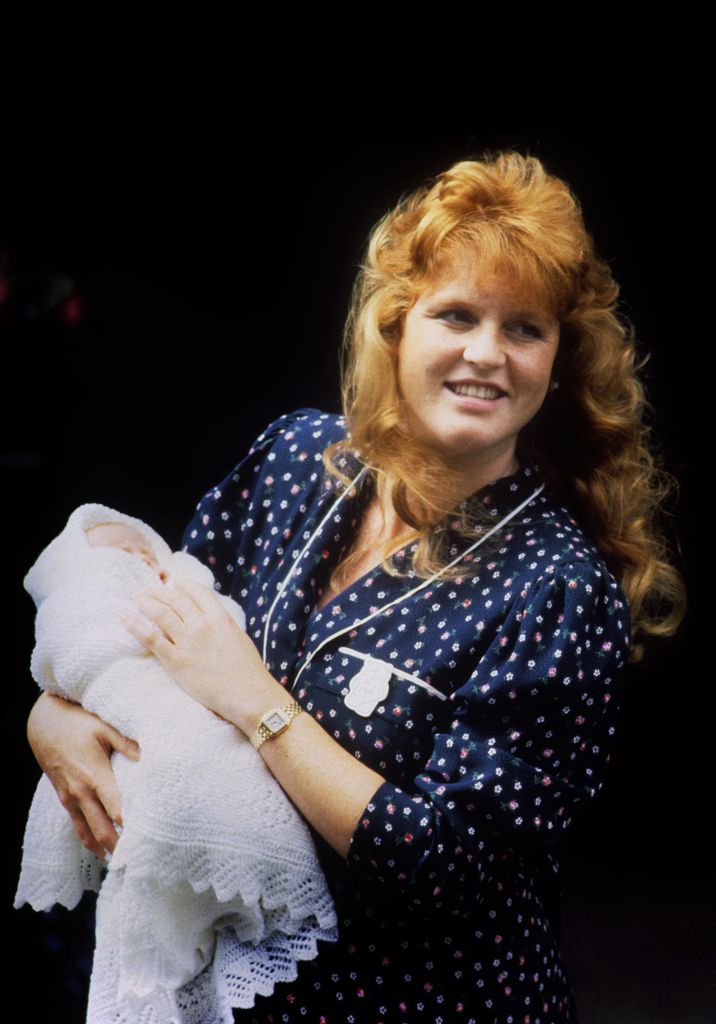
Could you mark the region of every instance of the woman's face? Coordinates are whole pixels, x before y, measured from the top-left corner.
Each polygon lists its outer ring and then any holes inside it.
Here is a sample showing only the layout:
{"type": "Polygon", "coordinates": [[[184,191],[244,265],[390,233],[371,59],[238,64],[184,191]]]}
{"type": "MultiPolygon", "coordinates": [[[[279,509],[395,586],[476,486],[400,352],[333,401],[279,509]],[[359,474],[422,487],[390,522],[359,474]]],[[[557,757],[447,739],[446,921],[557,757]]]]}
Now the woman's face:
{"type": "Polygon", "coordinates": [[[497,478],[518,470],[515,448],[519,431],[532,420],[546,397],[559,342],[559,323],[553,314],[523,297],[504,276],[481,281],[477,262],[464,256],[422,294],[406,315],[399,349],[398,386],[403,401],[406,425],[412,434],[436,451],[462,476],[466,495],[497,478]]]}

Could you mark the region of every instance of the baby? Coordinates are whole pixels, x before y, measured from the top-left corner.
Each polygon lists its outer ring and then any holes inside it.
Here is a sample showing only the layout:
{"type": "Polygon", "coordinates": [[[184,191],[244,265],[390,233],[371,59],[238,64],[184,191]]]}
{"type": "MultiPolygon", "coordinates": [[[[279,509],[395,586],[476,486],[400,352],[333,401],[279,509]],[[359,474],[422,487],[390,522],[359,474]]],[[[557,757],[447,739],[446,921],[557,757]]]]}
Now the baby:
{"type": "MultiPolygon", "coordinates": [[[[277,981],[295,979],[298,960],[316,956],[316,940],[337,940],[335,910],[307,826],[245,736],[183,692],[156,658],[119,623],[124,611],[138,612],[132,599],[145,588],[183,576],[213,588],[212,571],[188,553],[174,552],[147,524],[102,505],[90,504],[75,509],[62,533],[45,549],[23,581],[38,608],[31,674],[42,688],[78,703],[135,740],[142,750],[139,762],[115,752],[112,762],[122,800],[123,830],[106,866],[83,846],[46,775],[41,778],[29,813],[15,907],[27,902],[37,911],[58,903],[74,908],[86,888],[98,891],[95,951],[89,997],[87,1024],[106,1022],[232,1022],[231,1006],[251,1007],[257,994],[269,995],[277,981]]],[[[231,598],[216,595],[243,629],[245,614],[231,598]]]]}
{"type": "Polygon", "coordinates": [[[146,537],[136,528],[125,523],[114,522],[100,524],[86,528],[85,532],[87,541],[91,546],[112,546],[139,557],[142,561],[156,572],[162,582],[166,582],[168,575],[160,566],[155,553],[146,537]]]}

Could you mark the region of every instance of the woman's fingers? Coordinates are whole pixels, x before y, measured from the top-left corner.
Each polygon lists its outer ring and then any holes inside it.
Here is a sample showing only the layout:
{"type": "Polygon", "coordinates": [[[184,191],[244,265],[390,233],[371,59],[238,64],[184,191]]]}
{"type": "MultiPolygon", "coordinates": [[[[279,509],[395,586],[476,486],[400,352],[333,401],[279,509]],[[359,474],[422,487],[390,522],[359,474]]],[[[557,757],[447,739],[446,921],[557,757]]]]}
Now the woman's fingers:
{"type": "Polygon", "coordinates": [[[138,640],[145,645],[149,647],[154,643],[161,639],[166,643],[170,642],[159,627],[154,622],[150,621],[144,616],[130,612],[125,612],[120,617],[120,621],[126,630],[138,640]]]}
{"type": "Polygon", "coordinates": [[[224,610],[217,598],[215,591],[204,585],[190,579],[182,578],[175,581],[174,586],[178,590],[202,612],[205,614],[210,614],[219,610],[223,612],[224,610]]]}
{"type": "Polygon", "coordinates": [[[208,615],[224,610],[219,602],[215,593],[212,589],[191,579],[180,578],[163,588],[150,588],[142,592],[140,597],[145,596],[154,599],[159,603],[174,611],[178,618],[189,627],[195,624],[208,615]]]}
{"type": "MultiPolygon", "coordinates": [[[[106,823],[105,818],[112,824],[123,825],[121,805],[121,797],[111,765],[111,761],[107,760],[98,764],[94,782],[94,786],[100,808],[107,813],[98,816],[85,814],[95,835],[99,838],[93,824],[96,819],[103,831],[106,823]]],[[[109,757],[116,751],[137,762],[140,758],[140,747],[136,741],[126,736],[110,725],[100,721],[97,731],[97,737],[109,757]]]]}
{"type": "MultiPolygon", "coordinates": [[[[194,591],[186,586],[187,580],[177,580],[162,587],[154,587],[144,590],[137,599],[138,604],[144,601],[152,602],[147,606],[154,609],[157,614],[168,616],[173,615],[182,622],[188,624],[195,619],[202,606],[195,598],[194,591]]],[[[208,590],[203,587],[199,589],[208,590]]]]}
{"type": "Polygon", "coordinates": [[[53,772],[48,776],[56,790],[63,806],[70,816],[76,831],[84,846],[103,860],[106,851],[112,852],[116,844],[118,837],[113,822],[121,812],[121,802],[118,792],[112,792],[112,784],[108,785],[105,779],[99,781],[93,776],[88,776],[81,770],[70,777],[58,771],[53,772]]]}
{"type": "Polygon", "coordinates": [[[63,802],[63,806],[69,815],[75,830],[82,844],[92,853],[101,860],[105,860],[106,856],[105,852],[95,837],[78,805],[63,802]]]}
{"type": "Polygon", "coordinates": [[[114,824],[122,824],[121,799],[109,759],[101,745],[96,752],[88,751],[89,755],[82,765],[72,771],[54,771],[49,777],[56,789],[63,805],[69,814],[82,843],[103,860],[105,851],[112,852],[119,837],[114,824]]]}
{"type": "Polygon", "coordinates": [[[83,799],[82,804],[76,803],[64,803],[65,808],[68,812],[78,835],[84,846],[102,860],[106,860],[106,853],[113,853],[119,837],[112,821],[108,816],[102,804],[99,800],[88,795],[83,799]]]}
{"type": "Polygon", "coordinates": [[[139,614],[127,613],[121,617],[122,624],[133,636],[163,662],[170,671],[176,669],[191,647],[208,643],[220,618],[231,618],[219,602],[211,589],[193,581],[181,579],[164,588],[147,588],[134,600],[139,614]]]}
{"type": "Polygon", "coordinates": [[[148,634],[159,630],[170,642],[178,630],[184,627],[184,618],[175,607],[159,600],[152,594],[143,593],[134,600],[138,610],[148,621],[150,625],[146,626],[148,634]]]}
{"type": "Polygon", "coordinates": [[[136,761],[140,755],[138,744],[107,723],[73,703],[46,694],[37,701],[28,724],[28,736],[39,765],[51,781],[83,844],[100,858],[115,848],[118,835],[113,823],[122,824],[121,798],[110,760],[113,751],[118,751],[136,761]]]}
{"type": "MultiPolygon", "coordinates": [[[[145,618],[144,628],[134,617],[130,630],[136,637],[149,646],[161,638],[160,634],[170,642],[174,642],[181,631],[187,629],[194,629],[201,625],[202,609],[189,593],[175,584],[160,588],[148,588],[136,597],[135,605],[145,618]]],[[[130,625],[127,621],[123,620],[126,627],[130,625]]]]}
{"type": "Polygon", "coordinates": [[[139,760],[141,755],[141,749],[139,743],[135,740],[125,735],[108,723],[105,722],[100,719],[96,719],[98,724],[97,729],[97,737],[108,753],[112,751],[117,751],[134,760],[139,760]]]}

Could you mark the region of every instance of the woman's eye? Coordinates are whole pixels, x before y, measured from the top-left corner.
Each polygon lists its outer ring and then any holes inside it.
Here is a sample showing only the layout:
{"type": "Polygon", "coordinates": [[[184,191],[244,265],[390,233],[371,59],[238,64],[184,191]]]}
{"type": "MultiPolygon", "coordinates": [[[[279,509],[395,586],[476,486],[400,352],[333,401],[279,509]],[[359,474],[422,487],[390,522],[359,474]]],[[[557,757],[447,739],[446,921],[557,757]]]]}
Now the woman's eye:
{"type": "Polygon", "coordinates": [[[537,325],[529,322],[519,322],[512,326],[523,336],[536,339],[542,337],[542,331],[537,325]]]}
{"type": "Polygon", "coordinates": [[[471,314],[465,310],[458,308],[444,310],[439,314],[440,318],[447,320],[450,323],[467,323],[472,321],[471,314]],[[458,318],[453,321],[452,317],[458,318]]]}
{"type": "MultiPolygon", "coordinates": [[[[542,329],[536,323],[528,321],[517,321],[513,323],[506,322],[503,329],[507,332],[512,332],[525,339],[539,339],[543,337],[542,329]]],[[[438,318],[454,326],[466,326],[473,325],[476,321],[472,313],[468,310],[460,308],[449,308],[437,314],[438,318]]]]}

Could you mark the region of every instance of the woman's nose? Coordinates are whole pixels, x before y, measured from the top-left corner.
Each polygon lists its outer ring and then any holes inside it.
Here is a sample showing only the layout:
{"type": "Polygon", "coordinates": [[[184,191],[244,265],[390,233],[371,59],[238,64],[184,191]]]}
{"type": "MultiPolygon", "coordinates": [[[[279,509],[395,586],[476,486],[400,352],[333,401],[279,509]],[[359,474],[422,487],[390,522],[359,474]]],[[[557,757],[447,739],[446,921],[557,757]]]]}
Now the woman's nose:
{"type": "Polygon", "coordinates": [[[498,366],[505,363],[505,354],[502,347],[499,329],[496,325],[481,323],[472,330],[465,340],[464,357],[466,361],[478,365],[483,364],[491,366],[498,366]]]}

